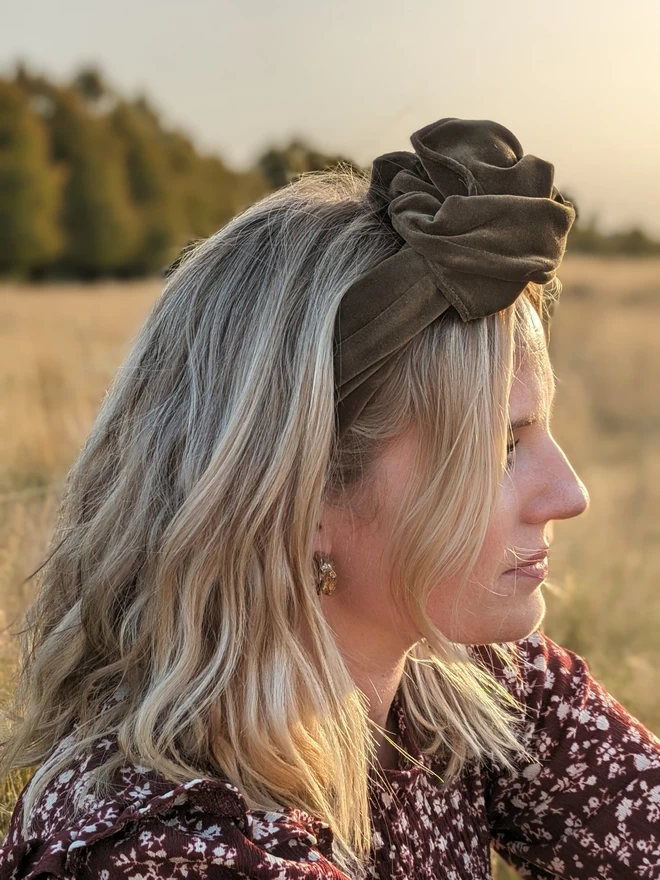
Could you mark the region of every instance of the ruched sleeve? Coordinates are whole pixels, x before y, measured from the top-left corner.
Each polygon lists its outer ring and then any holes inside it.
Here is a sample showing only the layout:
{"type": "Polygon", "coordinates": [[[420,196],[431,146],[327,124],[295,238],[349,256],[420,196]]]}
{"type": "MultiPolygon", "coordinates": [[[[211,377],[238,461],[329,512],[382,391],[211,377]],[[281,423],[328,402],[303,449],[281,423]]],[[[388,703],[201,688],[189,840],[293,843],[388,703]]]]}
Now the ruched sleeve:
{"type": "Polygon", "coordinates": [[[185,880],[246,880],[348,880],[330,860],[331,835],[327,825],[300,812],[255,814],[244,809],[240,798],[231,789],[201,780],[195,780],[148,799],[139,806],[131,804],[119,813],[100,810],[80,828],[69,828],[42,840],[36,837],[21,842],[10,833],[0,851],[0,880],[45,880],[52,877],[61,880],[185,880]]]}
{"type": "Polygon", "coordinates": [[[263,841],[249,840],[236,824],[225,820],[211,824],[194,811],[180,810],[166,817],[151,817],[140,822],[127,833],[111,836],[91,847],[85,864],[76,876],[83,880],[134,880],[137,876],[156,880],[191,880],[195,878],[214,880],[342,880],[348,879],[322,855],[317,845],[302,828],[284,830],[277,822],[273,824],[274,837],[272,845],[266,848],[263,841]]]}
{"type": "Polygon", "coordinates": [[[537,760],[522,764],[514,775],[492,772],[488,774],[486,805],[494,848],[526,878],[576,880],[660,879],[660,740],[624,709],[591,675],[584,659],[561,647],[538,632],[518,643],[520,679],[515,683],[509,675],[510,688],[526,707],[525,743],[537,760]]]}

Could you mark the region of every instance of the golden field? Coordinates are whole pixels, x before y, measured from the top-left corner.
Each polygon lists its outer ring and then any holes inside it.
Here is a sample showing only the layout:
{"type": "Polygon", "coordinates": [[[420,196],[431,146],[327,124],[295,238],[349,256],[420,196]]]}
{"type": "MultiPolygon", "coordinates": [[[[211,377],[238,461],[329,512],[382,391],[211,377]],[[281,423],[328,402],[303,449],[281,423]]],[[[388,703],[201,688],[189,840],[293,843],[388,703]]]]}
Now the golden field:
{"type": "MultiPolygon", "coordinates": [[[[660,259],[633,260],[567,256],[559,272],[564,288],[552,327],[551,352],[559,383],[553,421],[554,433],[591,494],[591,510],[576,520],[556,523],[545,630],[555,640],[581,654],[612,694],[656,733],[660,733],[660,480],[660,396],[656,390],[660,371],[660,259]]],[[[39,562],[52,527],[64,478],[90,427],[109,382],[163,284],[160,279],[128,284],[56,285],[41,288],[0,285],[0,624],[0,651],[5,687],[9,687],[17,648],[6,628],[20,626],[22,612],[32,600],[34,585],[20,583],[39,562]]],[[[3,831],[17,789],[8,781],[0,827],[3,831]]],[[[499,866],[499,877],[512,876],[499,866]]]]}

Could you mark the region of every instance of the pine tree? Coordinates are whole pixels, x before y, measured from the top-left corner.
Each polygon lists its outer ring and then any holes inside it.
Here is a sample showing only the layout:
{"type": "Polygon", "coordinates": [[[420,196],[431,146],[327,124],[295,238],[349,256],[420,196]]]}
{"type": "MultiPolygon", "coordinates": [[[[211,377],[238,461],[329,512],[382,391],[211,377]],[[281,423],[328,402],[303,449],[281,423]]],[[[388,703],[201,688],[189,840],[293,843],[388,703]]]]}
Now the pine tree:
{"type": "Polygon", "coordinates": [[[145,111],[142,105],[120,101],[112,112],[110,120],[113,129],[123,144],[125,165],[130,194],[140,216],[140,241],[131,269],[138,274],[159,269],[172,260],[185,240],[185,222],[180,205],[168,174],[168,158],[160,129],[152,114],[145,111]]]}
{"type": "Polygon", "coordinates": [[[134,258],[140,242],[140,218],[131,200],[121,144],[114,135],[105,118],[93,118],[86,113],[80,99],[73,90],[63,89],[57,93],[55,112],[51,121],[55,158],[66,163],[69,172],[64,191],[63,226],[68,239],[61,263],[64,269],[91,277],[121,269],[134,258]]]}
{"type": "Polygon", "coordinates": [[[63,244],[62,236],[58,228],[58,213],[63,178],[59,171],[49,165],[49,152],[47,132],[41,120],[30,110],[27,96],[15,83],[0,81],[0,271],[26,274],[37,269],[56,257],[63,244]]]}

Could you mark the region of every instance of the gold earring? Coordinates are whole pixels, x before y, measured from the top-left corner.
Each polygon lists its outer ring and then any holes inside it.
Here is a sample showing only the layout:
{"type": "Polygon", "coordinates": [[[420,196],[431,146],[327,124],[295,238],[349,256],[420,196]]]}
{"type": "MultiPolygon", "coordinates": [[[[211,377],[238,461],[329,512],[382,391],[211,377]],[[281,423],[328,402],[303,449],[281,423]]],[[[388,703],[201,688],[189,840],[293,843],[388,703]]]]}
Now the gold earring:
{"type": "Polygon", "coordinates": [[[320,551],[314,552],[314,560],[316,564],[317,574],[317,582],[316,587],[317,595],[323,594],[328,595],[332,594],[336,588],[337,575],[329,556],[320,551]]]}

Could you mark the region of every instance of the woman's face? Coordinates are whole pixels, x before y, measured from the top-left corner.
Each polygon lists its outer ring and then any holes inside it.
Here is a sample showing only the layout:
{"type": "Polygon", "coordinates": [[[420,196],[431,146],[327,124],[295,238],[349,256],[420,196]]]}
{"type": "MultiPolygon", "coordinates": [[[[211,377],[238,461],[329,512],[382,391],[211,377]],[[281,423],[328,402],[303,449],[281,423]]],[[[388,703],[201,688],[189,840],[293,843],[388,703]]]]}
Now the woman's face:
{"type": "MultiPolygon", "coordinates": [[[[427,610],[434,624],[452,641],[468,644],[483,644],[521,639],[538,627],[546,611],[541,585],[547,574],[547,553],[551,540],[552,521],[577,516],[588,507],[589,495],[550,432],[549,420],[554,392],[554,377],[548,360],[541,321],[535,317],[536,334],[534,340],[546,368],[536,371],[526,357],[518,368],[509,399],[509,415],[516,447],[500,489],[499,498],[479,558],[468,583],[459,591],[459,578],[440,584],[429,596],[427,610]],[[450,624],[457,594],[458,604],[453,631],[450,624]],[[524,567],[524,561],[534,556],[543,558],[524,567]]],[[[338,576],[336,592],[324,599],[331,625],[339,632],[351,625],[353,642],[405,650],[419,638],[401,619],[390,600],[386,586],[388,560],[387,526],[409,478],[414,455],[415,434],[409,433],[392,445],[378,462],[377,484],[383,500],[376,517],[368,524],[330,507],[324,515],[316,546],[330,554],[338,576]]]]}

